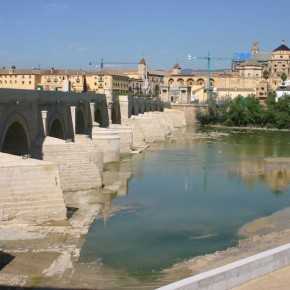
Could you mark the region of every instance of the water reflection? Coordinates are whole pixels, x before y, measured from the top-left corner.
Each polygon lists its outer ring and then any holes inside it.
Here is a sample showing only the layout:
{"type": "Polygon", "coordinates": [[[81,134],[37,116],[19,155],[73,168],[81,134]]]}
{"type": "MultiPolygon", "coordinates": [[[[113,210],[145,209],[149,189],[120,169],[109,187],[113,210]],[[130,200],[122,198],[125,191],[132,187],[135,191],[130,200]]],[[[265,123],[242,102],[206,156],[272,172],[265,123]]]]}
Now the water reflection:
{"type": "Polygon", "coordinates": [[[234,177],[234,178],[238,177],[242,179],[250,190],[257,184],[262,183],[266,185],[272,191],[276,194],[279,195],[287,189],[290,181],[290,158],[265,158],[267,159],[257,161],[245,162],[241,162],[240,168],[233,168],[229,170],[229,175],[234,177]]]}
{"type": "Polygon", "coordinates": [[[290,205],[290,200],[288,194],[281,194],[278,199],[273,192],[286,192],[288,188],[290,169],[286,164],[272,162],[265,158],[287,156],[288,146],[288,132],[253,132],[239,131],[216,133],[202,133],[186,127],[178,132],[163,143],[154,144],[147,150],[140,154],[124,156],[121,162],[109,164],[104,171],[104,191],[107,196],[104,201],[102,221],[96,220],[92,226],[81,254],[81,261],[92,262],[101,257],[104,264],[140,279],[146,277],[150,280],[160,270],[184,259],[225,249],[236,244],[238,239],[237,234],[239,228],[244,224],[259,217],[267,215],[290,205]]]}

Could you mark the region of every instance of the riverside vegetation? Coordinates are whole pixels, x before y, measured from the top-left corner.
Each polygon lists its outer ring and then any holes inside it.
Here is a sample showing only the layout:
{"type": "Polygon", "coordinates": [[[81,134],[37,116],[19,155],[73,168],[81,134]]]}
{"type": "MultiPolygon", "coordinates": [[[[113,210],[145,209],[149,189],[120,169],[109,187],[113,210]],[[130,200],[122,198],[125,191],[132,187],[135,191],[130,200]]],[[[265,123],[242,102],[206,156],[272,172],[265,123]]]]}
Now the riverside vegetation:
{"type": "Polygon", "coordinates": [[[285,95],[281,97],[276,101],[276,96],[274,92],[266,98],[266,105],[261,105],[258,98],[253,95],[253,96],[244,97],[240,95],[234,99],[225,98],[219,101],[218,101],[213,98],[209,101],[206,109],[198,108],[197,113],[197,119],[201,125],[222,125],[231,127],[235,126],[242,127],[257,127],[283,129],[290,129],[290,95],[285,95]]]}

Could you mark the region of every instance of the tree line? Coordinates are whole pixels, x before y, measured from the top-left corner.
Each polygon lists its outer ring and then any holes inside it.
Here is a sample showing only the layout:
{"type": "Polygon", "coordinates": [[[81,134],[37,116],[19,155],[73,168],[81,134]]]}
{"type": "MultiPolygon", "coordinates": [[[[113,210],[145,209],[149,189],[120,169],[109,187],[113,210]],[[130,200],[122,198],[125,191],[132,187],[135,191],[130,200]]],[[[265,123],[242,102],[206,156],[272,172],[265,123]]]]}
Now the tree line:
{"type": "Polygon", "coordinates": [[[252,96],[244,97],[240,95],[234,99],[224,98],[223,100],[219,101],[213,98],[208,101],[208,105],[205,107],[197,107],[197,119],[201,125],[212,125],[216,124],[228,126],[251,127],[259,127],[283,129],[290,129],[290,95],[285,95],[276,100],[276,93],[271,93],[266,100],[266,105],[261,105],[258,98],[253,95],[252,96]]]}

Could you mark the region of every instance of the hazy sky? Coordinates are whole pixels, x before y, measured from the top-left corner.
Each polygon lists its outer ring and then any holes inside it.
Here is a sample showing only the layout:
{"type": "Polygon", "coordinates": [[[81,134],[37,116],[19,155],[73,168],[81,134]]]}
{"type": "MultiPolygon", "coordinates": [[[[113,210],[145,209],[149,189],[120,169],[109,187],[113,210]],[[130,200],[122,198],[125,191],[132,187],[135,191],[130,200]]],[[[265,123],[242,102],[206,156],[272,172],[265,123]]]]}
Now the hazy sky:
{"type": "MultiPolygon", "coordinates": [[[[149,69],[171,69],[177,61],[184,68],[201,69],[206,67],[206,60],[187,60],[187,55],[206,56],[210,50],[212,56],[221,57],[232,57],[235,52],[250,52],[254,38],[258,40],[261,52],[270,52],[279,46],[284,38],[286,45],[290,46],[290,0],[246,0],[242,1],[230,0],[96,0],[14,0],[12,1],[1,1],[0,19],[1,29],[0,66],[23,68],[37,67],[46,68],[94,69],[96,64],[89,66],[89,61],[99,62],[103,58],[105,62],[138,62],[144,56],[148,62],[149,69]]],[[[212,61],[212,68],[230,68],[229,61],[220,61],[212,61]]],[[[124,67],[137,67],[133,65],[124,67]]]]}

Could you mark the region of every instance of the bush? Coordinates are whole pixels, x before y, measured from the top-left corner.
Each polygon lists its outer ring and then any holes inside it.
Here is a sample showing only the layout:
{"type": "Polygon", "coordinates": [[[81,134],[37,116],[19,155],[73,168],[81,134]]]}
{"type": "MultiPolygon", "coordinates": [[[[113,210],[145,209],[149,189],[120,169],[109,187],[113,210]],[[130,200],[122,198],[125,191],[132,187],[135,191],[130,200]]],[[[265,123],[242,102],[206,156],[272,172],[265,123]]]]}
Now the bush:
{"type": "Polygon", "coordinates": [[[197,118],[201,125],[219,124],[229,126],[252,126],[274,128],[284,129],[285,128],[290,128],[290,95],[286,95],[282,97],[276,102],[275,100],[276,96],[275,94],[271,94],[266,100],[267,108],[261,106],[258,99],[253,96],[244,97],[240,95],[233,100],[223,100],[217,103],[214,99],[208,105],[207,110],[197,112],[197,118]]]}

